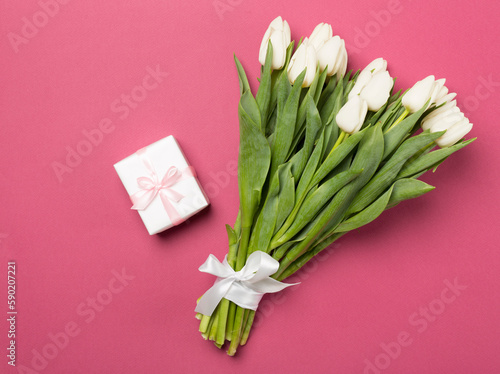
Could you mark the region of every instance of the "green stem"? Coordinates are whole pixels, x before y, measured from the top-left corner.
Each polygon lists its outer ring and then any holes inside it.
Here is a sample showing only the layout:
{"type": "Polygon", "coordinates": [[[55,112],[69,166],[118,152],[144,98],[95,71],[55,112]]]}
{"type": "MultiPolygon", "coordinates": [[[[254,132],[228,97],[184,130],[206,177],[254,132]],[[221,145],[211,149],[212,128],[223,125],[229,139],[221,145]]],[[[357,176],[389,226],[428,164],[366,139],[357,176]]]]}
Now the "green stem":
{"type": "Polygon", "coordinates": [[[210,339],[209,338],[210,332],[211,332],[214,321],[214,319],[213,317],[216,312],[215,310],[213,315],[212,313],[212,316],[208,317],[208,324],[205,332],[202,333],[202,337],[206,340],[210,339]]]}
{"type": "MultiPolygon", "coordinates": [[[[227,334],[227,330],[232,329],[232,326],[234,318],[234,308],[230,308],[233,303],[226,299],[222,299],[220,303],[220,308],[218,326],[216,340],[216,345],[221,346],[225,343],[226,336],[231,334],[227,334]]],[[[232,241],[230,240],[228,253],[227,260],[229,265],[234,269],[239,245],[238,247],[239,241],[238,240],[232,241]]],[[[234,227],[235,231],[239,233],[241,229],[241,211],[239,211],[234,227]]]]}
{"type": "MultiPolygon", "coordinates": [[[[234,322],[230,325],[228,327],[231,332],[230,334],[231,338],[230,340],[231,342],[228,352],[229,355],[234,355],[238,346],[241,337],[240,333],[242,325],[243,312],[242,308],[237,306],[235,312],[234,316],[234,322]]],[[[250,233],[251,228],[246,226],[242,226],[241,231],[241,236],[236,261],[236,265],[232,268],[236,271],[239,271],[245,265],[247,257],[247,252],[250,233]]],[[[228,319],[231,320],[233,317],[229,315],[228,319]]]]}
{"type": "Polygon", "coordinates": [[[209,340],[214,341],[216,340],[217,328],[218,328],[219,312],[220,307],[218,307],[212,315],[212,319],[213,321],[212,325],[210,329],[209,338],[209,340]]]}
{"type": "Polygon", "coordinates": [[[201,333],[205,333],[208,331],[209,323],[211,318],[210,316],[202,315],[202,318],[200,324],[199,330],[201,333]]]}
{"type": "Polygon", "coordinates": [[[227,353],[231,356],[234,356],[240,343],[242,327],[243,327],[244,315],[245,309],[237,306],[234,322],[230,345],[227,353]]]}
{"type": "Polygon", "coordinates": [[[219,307],[219,311],[220,309],[217,327],[216,338],[216,344],[220,346],[224,345],[226,333],[226,326],[228,314],[229,307],[230,301],[224,298],[220,301],[219,307]]]}
{"type": "Polygon", "coordinates": [[[241,340],[240,345],[245,345],[248,339],[251,328],[252,327],[255,315],[256,312],[252,310],[253,311],[250,311],[246,322],[245,325],[241,340]]]}
{"type": "Polygon", "coordinates": [[[330,153],[340,145],[343,141],[349,137],[349,134],[345,132],[342,130],[340,134],[330,152],[330,153]]]}
{"type": "Polygon", "coordinates": [[[386,132],[390,131],[390,130],[398,124],[403,121],[410,112],[408,108],[405,108],[404,112],[401,115],[389,128],[386,132]]]}
{"type": "Polygon", "coordinates": [[[226,333],[226,340],[231,341],[232,337],[232,332],[234,323],[234,319],[236,310],[236,306],[237,305],[232,302],[230,302],[227,316],[226,333]]]}

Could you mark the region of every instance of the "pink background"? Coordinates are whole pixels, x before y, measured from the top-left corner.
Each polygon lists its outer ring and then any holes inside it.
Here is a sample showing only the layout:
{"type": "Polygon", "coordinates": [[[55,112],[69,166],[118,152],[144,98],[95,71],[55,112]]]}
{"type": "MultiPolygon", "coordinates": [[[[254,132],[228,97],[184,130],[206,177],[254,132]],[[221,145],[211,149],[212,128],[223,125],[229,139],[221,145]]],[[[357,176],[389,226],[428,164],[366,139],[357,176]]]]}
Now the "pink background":
{"type": "MultiPolygon", "coordinates": [[[[53,16],[42,15],[42,6],[36,1],[0,1],[0,114],[1,124],[0,171],[0,216],[1,279],[6,279],[8,259],[17,261],[17,373],[283,372],[388,373],[500,373],[498,343],[500,336],[498,193],[500,65],[497,1],[390,1],[326,2],[221,0],[217,1],[71,1],[49,9],[53,16]],[[345,41],[350,55],[349,68],[359,69],[376,57],[385,57],[399,88],[406,88],[429,74],[447,78],[447,84],[474,125],[470,135],[480,139],[448,160],[434,173],[423,178],[438,189],[385,213],[375,222],[341,239],[326,255],[293,278],[303,284],[274,297],[266,296],[248,344],[233,359],[200,337],[193,311],[196,300],[214,281],[196,270],[211,252],[221,259],[228,249],[224,223],[234,223],[238,202],[235,167],[238,145],[237,101],[238,85],[233,60],[234,52],[243,63],[255,88],[259,67],[257,57],[261,38],[269,22],[279,14],[289,21],[294,39],[309,34],[318,22],[328,22],[345,41]],[[177,138],[212,200],[212,206],[181,226],[150,238],[111,165],[138,149],[171,134],[177,138]],[[78,147],[86,154],[58,179],[53,163],[64,164],[69,150],[78,147]],[[109,124],[99,144],[85,149],[83,131],[95,130],[103,120],[109,124]],[[87,301],[97,297],[108,303],[92,316],[87,301]],[[155,81],[146,78],[149,68],[169,73],[155,81]],[[122,287],[112,279],[123,270],[131,279],[122,287]],[[44,351],[53,359],[33,365],[33,358],[44,351]],[[135,94],[127,113],[120,101],[122,96],[135,94]],[[448,290],[447,281],[465,287],[455,295],[448,290]],[[51,336],[59,336],[61,348],[54,352],[51,336]],[[25,27],[24,17],[39,24],[35,30],[25,27]],[[61,333],[67,327],[75,336],[65,339],[61,333]],[[136,88],[144,83],[150,90],[136,88]],[[398,337],[407,345],[400,348],[398,337]],[[392,349],[392,358],[383,349],[392,349]]],[[[16,373],[7,363],[6,284],[1,285],[0,372],[16,373]]]]}

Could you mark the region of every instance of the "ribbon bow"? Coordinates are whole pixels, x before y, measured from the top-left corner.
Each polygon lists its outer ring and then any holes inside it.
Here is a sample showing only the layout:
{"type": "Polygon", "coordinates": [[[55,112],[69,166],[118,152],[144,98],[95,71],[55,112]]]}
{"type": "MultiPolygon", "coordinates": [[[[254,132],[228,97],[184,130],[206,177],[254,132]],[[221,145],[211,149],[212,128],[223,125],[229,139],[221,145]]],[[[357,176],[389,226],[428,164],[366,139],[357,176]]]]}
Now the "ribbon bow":
{"type": "Polygon", "coordinates": [[[195,311],[210,317],[221,300],[225,298],[246,309],[256,310],[261,299],[265,293],[273,293],[278,292],[287,287],[298,284],[285,284],[269,277],[279,269],[279,262],[266,253],[261,251],[255,251],[249,256],[245,265],[240,271],[235,272],[227,262],[227,255],[221,264],[216,257],[211,254],[202,266],[200,266],[199,271],[211,274],[218,277],[214,284],[199,300],[195,311]]]}
{"type": "Polygon", "coordinates": [[[151,176],[144,176],[137,178],[137,182],[141,190],[130,196],[133,205],[131,209],[140,210],[146,209],[159,194],[163,205],[173,225],[178,225],[184,221],[170,201],[178,202],[184,198],[185,196],[170,188],[178,182],[187,178],[196,176],[194,168],[190,166],[181,172],[179,169],[173,166],[168,169],[164,177],[160,180],[154,168],[146,154],[146,149],[144,148],[136,152],[140,158],[151,176]]]}

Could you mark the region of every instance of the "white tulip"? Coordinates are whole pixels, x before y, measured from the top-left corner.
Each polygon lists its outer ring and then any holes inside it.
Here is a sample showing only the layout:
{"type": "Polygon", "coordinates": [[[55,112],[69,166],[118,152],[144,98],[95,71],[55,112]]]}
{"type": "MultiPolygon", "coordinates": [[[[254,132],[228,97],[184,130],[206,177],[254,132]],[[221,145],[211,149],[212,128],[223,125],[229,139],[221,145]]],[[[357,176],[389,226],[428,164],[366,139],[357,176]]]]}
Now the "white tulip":
{"type": "Polygon", "coordinates": [[[341,55],[339,59],[340,63],[339,67],[337,71],[337,78],[339,78],[345,75],[347,69],[348,59],[348,55],[345,47],[345,43],[343,39],[342,44],[341,55]]]}
{"type": "Polygon", "coordinates": [[[430,75],[422,80],[415,83],[414,86],[407,91],[402,98],[402,103],[405,108],[411,113],[416,112],[421,109],[430,98],[434,87],[435,79],[434,75],[430,75]]]}
{"type": "Polygon", "coordinates": [[[379,72],[388,70],[387,69],[387,61],[382,58],[377,58],[368,64],[363,70],[369,72],[373,75],[379,72]]]}
{"type": "Polygon", "coordinates": [[[382,71],[372,76],[372,77],[367,84],[360,93],[360,97],[367,102],[368,110],[373,111],[377,111],[386,103],[389,98],[390,92],[392,88],[394,83],[392,78],[387,71],[382,71]]]}
{"type": "Polygon", "coordinates": [[[368,107],[366,101],[362,99],[358,96],[356,96],[348,100],[340,110],[336,116],[336,121],[338,126],[346,133],[352,134],[358,132],[362,126],[367,113],[368,107]]]}
{"type": "Polygon", "coordinates": [[[442,148],[450,146],[454,144],[464,136],[472,129],[472,125],[456,105],[456,101],[454,100],[435,110],[423,120],[421,126],[423,130],[428,130],[433,133],[445,130],[447,131],[435,141],[438,146],[442,148]]]}
{"type": "Polygon", "coordinates": [[[446,130],[456,123],[464,118],[464,114],[462,112],[453,110],[448,110],[448,111],[431,119],[427,121],[422,125],[422,129],[425,130],[429,129],[432,132],[434,132],[446,130]]]}
{"type": "Polygon", "coordinates": [[[465,118],[458,122],[448,129],[445,134],[444,134],[439,138],[435,141],[439,147],[443,148],[448,147],[453,145],[471,131],[473,124],[469,122],[467,118],[465,118]]]}
{"type": "Polygon", "coordinates": [[[429,124],[429,121],[433,120],[437,117],[442,117],[452,113],[460,112],[460,109],[456,106],[456,102],[457,101],[453,100],[440,107],[436,109],[425,117],[422,121],[421,126],[424,130],[431,128],[431,124],[429,124]]]}
{"type": "Polygon", "coordinates": [[[300,75],[305,68],[307,68],[306,74],[303,82],[301,87],[309,87],[314,79],[316,72],[317,65],[318,61],[317,60],[316,51],[313,45],[309,43],[308,38],[305,38],[301,45],[298,48],[293,55],[290,61],[288,68],[288,75],[289,81],[293,84],[298,76],[300,75]]]}
{"type": "Polygon", "coordinates": [[[334,36],[324,43],[320,49],[317,52],[318,61],[321,73],[327,67],[327,75],[332,77],[335,73],[339,76],[344,75],[347,67],[347,54],[345,46],[345,42],[338,36],[334,36]]]}
{"type": "Polygon", "coordinates": [[[310,43],[315,47],[318,52],[322,46],[329,40],[331,39],[333,34],[331,25],[324,23],[319,23],[315,28],[311,34],[309,38],[310,43]]]}
{"type": "Polygon", "coordinates": [[[387,61],[381,58],[377,58],[370,63],[362,70],[358,76],[355,84],[347,97],[350,99],[360,94],[362,90],[368,83],[375,74],[382,72],[387,70],[387,61]]]}
{"type": "Polygon", "coordinates": [[[430,97],[430,101],[428,105],[428,107],[432,104],[437,102],[437,100],[438,100],[447,94],[448,90],[447,89],[444,85],[446,80],[444,79],[439,79],[434,82],[434,83],[430,97]]]}
{"type": "Polygon", "coordinates": [[[279,16],[271,22],[263,37],[259,52],[259,62],[264,66],[269,42],[271,41],[273,48],[273,52],[272,69],[275,70],[281,69],[284,65],[286,60],[286,51],[291,41],[291,33],[290,28],[287,22],[282,20],[281,16],[279,16]]]}
{"type": "MultiPolygon", "coordinates": [[[[454,93],[447,93],[437,100],[435,104],[438,106],[444,103],[448,103],[453,100],[456,96],[458,94],[454,93]]],[[[444,88],[446,88],[445,86],[444,88]]],[[[446,90],[447,92],[447,89],[446,90]]]]}

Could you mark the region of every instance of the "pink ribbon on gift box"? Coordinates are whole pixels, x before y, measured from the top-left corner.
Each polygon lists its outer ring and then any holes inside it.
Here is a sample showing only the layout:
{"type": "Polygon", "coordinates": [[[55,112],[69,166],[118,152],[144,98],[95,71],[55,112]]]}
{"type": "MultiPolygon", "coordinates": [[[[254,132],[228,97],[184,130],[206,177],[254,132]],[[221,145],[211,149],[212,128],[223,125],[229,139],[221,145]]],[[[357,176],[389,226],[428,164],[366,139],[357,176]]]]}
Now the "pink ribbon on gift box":
{"type": "Polygon", "coordinates": [[[155,198],[159,195],[166,212],[172,222],[173,225],[177,225],[185,221],[179,214],[173,205],[171,201],[178,203],[186,196],[170,188],[182,180],[196,176],[196,173],[192,165],[181,171],[174,166],[171,166],[161,180],[158,175],[146,153],[146,147],[136,152],[140,158],[150,175],[137,178],[137,182],[141,190],[130,196],[133,205],[131,209],[140,210],[145,210],[152,202],[155,198]]]}

